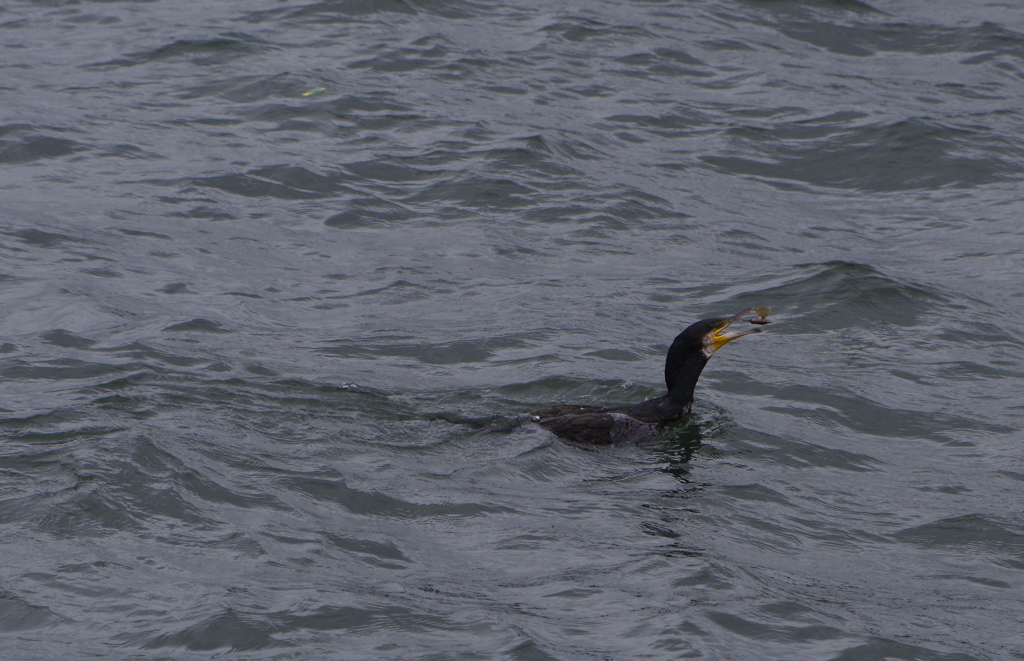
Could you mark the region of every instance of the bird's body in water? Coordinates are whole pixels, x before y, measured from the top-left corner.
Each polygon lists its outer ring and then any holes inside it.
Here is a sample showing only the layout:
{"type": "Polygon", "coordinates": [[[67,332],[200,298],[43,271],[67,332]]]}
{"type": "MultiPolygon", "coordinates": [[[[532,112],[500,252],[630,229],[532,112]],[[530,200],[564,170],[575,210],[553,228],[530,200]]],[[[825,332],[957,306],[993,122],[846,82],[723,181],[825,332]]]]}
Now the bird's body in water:
{"type": "MultiPolygon", "coordinates": [[[[632,405],[617,407],[605,407],[586,405],[558,405],[542,408],[531,412],[528,419],[564,439],[573,442],[589,444],[611,444],[644,442],[659,437],[667,424],[677,421],[690,413],[696,384],[703,369],[716,350],[730,341],[749,334],[760,332],[760,328],[741,331],[725,332],[728,327],[754,308],[749,308],[731,317],[719,317],[701,320],[688,327],[674,339],[666,357],[665,372],[667,394],[632,405]]],[[[760,307],[751,323],[766,324],[769,310],[760,307]]]]}

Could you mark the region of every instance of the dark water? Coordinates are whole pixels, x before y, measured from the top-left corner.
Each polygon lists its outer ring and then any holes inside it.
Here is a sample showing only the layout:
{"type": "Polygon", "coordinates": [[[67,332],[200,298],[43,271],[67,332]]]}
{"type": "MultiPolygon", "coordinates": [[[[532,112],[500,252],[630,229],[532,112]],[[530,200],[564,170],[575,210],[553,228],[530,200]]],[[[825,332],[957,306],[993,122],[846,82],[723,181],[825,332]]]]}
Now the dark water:
{"type": "Polygon", "coordinates": [[[955,661],[1024,658],[1023,404],[1024,12],[1017,3],[932,1],[510,3],[456,0],[202,2],[9,2],[0,11],[0,369],[3,385],[0,453],[0,656],[4,659],[795,659],[955,661]],[[512,415],[549,402],[630,402],[659,393],[665,344],[693,319],[771,305],[777,323],[720,351],[704,373],[693,417],[655,445],[581,450],[542,433],[486,434],[431,419],[437,413],[512,415]]]}

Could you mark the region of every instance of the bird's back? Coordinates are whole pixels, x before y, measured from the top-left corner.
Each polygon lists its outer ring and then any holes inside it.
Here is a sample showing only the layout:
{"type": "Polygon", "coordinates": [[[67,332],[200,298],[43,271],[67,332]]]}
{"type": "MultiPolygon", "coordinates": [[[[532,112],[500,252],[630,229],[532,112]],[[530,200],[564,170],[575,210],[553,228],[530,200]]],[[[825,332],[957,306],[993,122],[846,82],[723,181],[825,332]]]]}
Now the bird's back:
{"type": "Polygon", "coordinates": [[[661,435],[664,425],[686,414],[680,411],[665,412],[664,398],[657,398],[634,405],[622,407],[603,407],[588,405],[555,405],[530,412],[537,424],[566,440],[580,443],[600,445],[627,443],[638,443],[656,439],[661,435]]]}

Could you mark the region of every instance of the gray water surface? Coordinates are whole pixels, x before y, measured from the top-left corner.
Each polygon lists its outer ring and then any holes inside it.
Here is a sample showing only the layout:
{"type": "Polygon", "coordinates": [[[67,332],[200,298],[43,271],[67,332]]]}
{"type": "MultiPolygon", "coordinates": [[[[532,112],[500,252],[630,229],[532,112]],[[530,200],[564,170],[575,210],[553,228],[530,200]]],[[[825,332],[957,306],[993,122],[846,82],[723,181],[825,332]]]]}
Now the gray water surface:
{"type": "Polygon", "coordinates": [[[954,661],[1024,659],[1024,404],[1024,224],[1024,11],[1014,3],[933,1],[521,2],[430,0],[210,3],[57,1],[8,3],[0,9],[0,650],[3,659],[630,659],[954,661]],[[767,304],[777,323],[720,350],[703,374],[693,415],[656,444],[588,450],[534,429],[497,435],[447,424],[438,415],[511,416],[551,402],[628,403],[661,393],[663,357],[671,338],[693,320],[767,304]]]}

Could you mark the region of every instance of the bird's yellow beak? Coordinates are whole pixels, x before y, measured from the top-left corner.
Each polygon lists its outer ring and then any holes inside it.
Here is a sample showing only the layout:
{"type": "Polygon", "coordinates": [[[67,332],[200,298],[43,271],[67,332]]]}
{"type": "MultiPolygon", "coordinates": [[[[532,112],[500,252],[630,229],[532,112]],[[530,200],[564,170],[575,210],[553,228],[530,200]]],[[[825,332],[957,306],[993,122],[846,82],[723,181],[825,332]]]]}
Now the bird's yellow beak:
{"type": "Polygon", "coordinates": [[[740,331],[725,332],[730,325],[751,311],[755,310],[755,308],[748,308],[731,317],[722,320],[719,326],[712,337],[714,348],[716,351],[726,344],[740,337],[751,334],[761,332],[761,328],[756,328],[740,331]]]}

